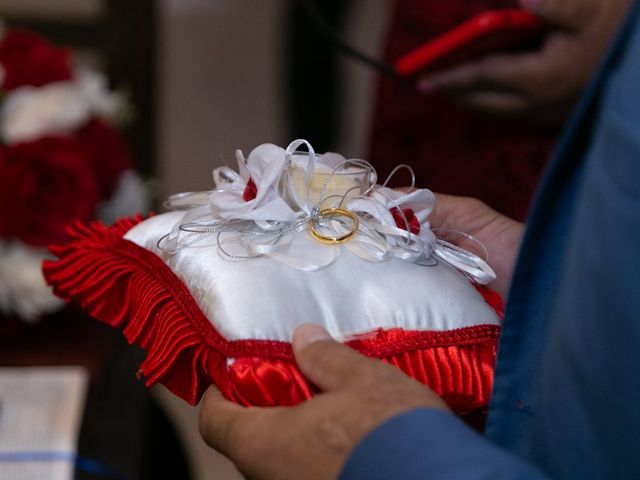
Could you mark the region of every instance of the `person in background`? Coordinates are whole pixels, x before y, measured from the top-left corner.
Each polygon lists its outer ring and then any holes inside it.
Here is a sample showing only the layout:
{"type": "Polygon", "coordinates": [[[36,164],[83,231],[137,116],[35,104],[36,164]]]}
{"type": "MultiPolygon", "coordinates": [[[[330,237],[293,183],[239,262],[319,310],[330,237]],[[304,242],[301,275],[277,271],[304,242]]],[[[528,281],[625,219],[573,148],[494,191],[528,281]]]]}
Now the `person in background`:
{"type": "MultiPolygon", "coordinates": [[[[638,440],[640,432],[640,321],[640,136],[640,3],[636,1],[606,58],[569,121],[546,172],[526,227],[492,210],[478,200],[440,195],[431,220],[434,226],[463,229],[485,243],[499,280],[496,290],[509,293],[486,432],[483,437],[464,425],[433,392],[387,364],[366,358],[335,341],[317,326],[304,325],[294,333],[293,348],[300,369],[322,391],[315,398],[293,408],[244,408],[224,400],[215,388],[210,388],[203,401],[200,423],[201,434],[210,445],[228,455],[247,476],[258,479],[385,479],[444,479],[637,478],[640,471],[638,440]]],[[[563,12],[565,19],[580,19],[580,24],[569,29],[575,37],[595,31],[609,8],[628,8],[626,0],[538,0],[535,10],[547,14],[563,12]]],[[[442,82],[473,101],[473,81],[458,82],[463,78],[478,79],[472,68],[442,82]]],[[[575,52],[564,61],[577,63],[582,59],[575,52]]],[[[546,102],[550,98],[542,93],[528,96],[546,102]]],[[[539,105],[538,100],[518,104],[518,108],[539,105]]],[[[592,45],[586,45],[580,56],[592,55],[592,45]]],[[[559,49],[569,41],[569,34],[556,42],[559,49]]]]}
{"type": "MultiPolygon", "coordinates": [[[[379,83],[368,157],[384,178],[397,164],[406,163],[414,169],[418,185],[443,193],[472,196],[514,219],[523,220],[527,214],[531,198],[548,158],[559,129],[591,75],[620,17],[620,10],[614,1],[589,29],[581,29],[582,24],[590,18],[589,5],[609,2],[586,2],[580,11],[572,12],[570,8],[539,10],[540,15],[554,27],[542,48],[527,55],[506,53],[491,55],[479,61],[433,76],[425,76],[416,84],[383,76],[379,83]]],[[[517,0],[488,0],[452,1],[396,0],[384,58],[390,63],[427,41],[486,10],[518,7],[517,0]]],[[[535,6],[536,0],[522,0],[522,6],[535,6]]]]}

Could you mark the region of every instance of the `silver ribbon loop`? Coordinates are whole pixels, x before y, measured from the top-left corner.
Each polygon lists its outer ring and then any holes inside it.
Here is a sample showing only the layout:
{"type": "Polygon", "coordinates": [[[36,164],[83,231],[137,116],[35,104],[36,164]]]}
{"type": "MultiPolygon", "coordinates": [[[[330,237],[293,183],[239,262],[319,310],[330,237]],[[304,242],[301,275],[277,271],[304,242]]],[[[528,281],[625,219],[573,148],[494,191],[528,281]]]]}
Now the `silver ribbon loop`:
{"type": "Polygon", "coordinates": [[[476,282],[482,285],[487,285],[496,279],[496,275],[492,268],[483,260],[478,256],[470,252],[445,241],[440,239],[436,239],[435,244],[434,252],[437,257],[462,272],[476,282]]]}

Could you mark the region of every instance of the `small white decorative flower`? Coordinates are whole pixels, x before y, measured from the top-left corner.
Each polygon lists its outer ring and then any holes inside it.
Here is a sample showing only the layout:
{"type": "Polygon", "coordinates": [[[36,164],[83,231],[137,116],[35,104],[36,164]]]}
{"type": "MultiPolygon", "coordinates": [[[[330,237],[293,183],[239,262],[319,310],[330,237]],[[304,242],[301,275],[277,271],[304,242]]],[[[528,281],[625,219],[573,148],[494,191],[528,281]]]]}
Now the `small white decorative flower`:
{"type": "Polygon", "coordinates": [[[215,217],[226,220],[280,221],[284,222],[296,220],[300,213],[293,210],[280,195],[279,186],[285,162],[285,150],[273,144],[263,144],[253,150],[246,160],[240,151],[235,152],[239,167],[239,175],[226,166],[215,170],[214,175],[217,189],[211,192],[209,196],[211,212],[215,217]],[[255,188],[255,194],[247,196],[245,192],[252,181],[255,188]]]}

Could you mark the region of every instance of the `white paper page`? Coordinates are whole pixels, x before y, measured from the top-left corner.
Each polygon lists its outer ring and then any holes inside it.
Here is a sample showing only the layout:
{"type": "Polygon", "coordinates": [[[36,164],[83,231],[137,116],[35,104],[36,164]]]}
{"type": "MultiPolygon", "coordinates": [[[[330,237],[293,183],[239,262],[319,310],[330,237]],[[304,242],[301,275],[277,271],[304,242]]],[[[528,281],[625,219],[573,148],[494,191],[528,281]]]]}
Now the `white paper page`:
{"type": "Polygon", "coordinates": [[[85,368],[72,366],[62,367],[32,367],[0,368],[0,479],[25,480],[72,480],[74,472],[73,457],[77,450],[77,441],[82,418],[89,376],[85,368]]]}

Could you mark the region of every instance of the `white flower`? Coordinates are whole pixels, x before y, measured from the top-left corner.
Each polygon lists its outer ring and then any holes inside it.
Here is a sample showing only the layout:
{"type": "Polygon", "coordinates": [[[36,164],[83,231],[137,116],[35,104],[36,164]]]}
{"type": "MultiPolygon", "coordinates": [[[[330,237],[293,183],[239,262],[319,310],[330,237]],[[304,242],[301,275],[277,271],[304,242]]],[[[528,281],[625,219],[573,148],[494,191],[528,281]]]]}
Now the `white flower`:
{"type": "Polygon", "coordinates": [[[264,144],[255,148],[246,160],[240,151],[236,152],[239,168],[239,174],[227,167],[222,167],[213,171],[217,189],[210,193],[209,198],[212,215],[223,220],[279,221],[284,222],[293,221],[299,216],[299,212],[295,212],[280,195],[279,184],[284,167],[285,157],[285,150],[273,144],[264,144]],[[248,200],[243,199],[243,193],[250,179],[254,182],[256,189],[256,194],[255,198],[248,200]]]}
{"type": "Polygon", "coordinates": [[[315,155],[315,163],[307,186],[307,169],[311,160],[308,153],[294,153],[291,157],[291,162],[288,168],[289,192],[293,202],[297,204],[302,208],[315,206],[320,198],[320,193],[324,190],[322,207],[329,207],[335,205],[345,194],[347,200],[360,195],[369,184],[370,171],[357,164],[353,165],[353,160],[347,160],[344,156],[331,152],[320,155],[315,155]]]}
{"type": "Polygon", "coordinates": [[[360,197],[348,202],[348,208],[354,211],[367,214],[382,224],[395,227],[396,225],[394,218],[391,211],[396,208],[408,208],[412,210],[421,227],[421,233],[427,233],[429,230],[429,223],[427,219],[433,209],[435,202],[435,196],[429,189],[417,189],[410,193],[405,192],[384,187],[379,187],[373,190],[369,197],[360,197]]]}
{"type": "Polygon", "coordinates": [[[80,127],[95,115],[111,118],[115,117],[123,105],[122,96],[108,91],[105,76],[89,70],[77,70],[75,80],[55,82],[40,87],[24,86],[9,92],[4,99],[0,111],[0,136],[5,143],[10,144],[35,140],[45,135],[70,133],[80,127]]]}
{"type": "Polygon", "coordinates": [[[24,320],[30,322],[36,321],[40,315],[60,309],[65,302],[54,296],[50,287],[46,284],[42,273],[41,266],[43,260],[52,256],[45,249],[28,247],[19,242],[0,242],[0,311],[7,313],[15,313],[24,320]]]}

